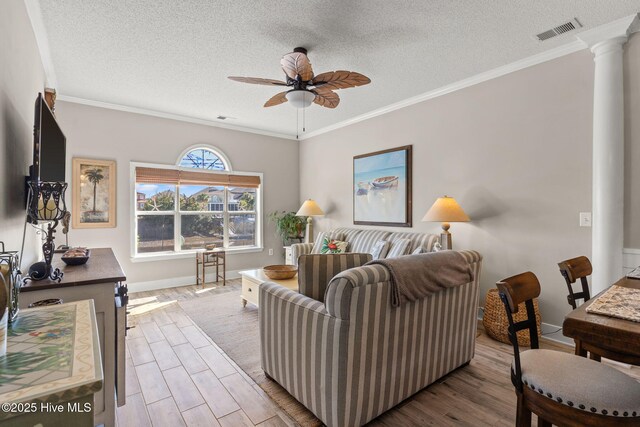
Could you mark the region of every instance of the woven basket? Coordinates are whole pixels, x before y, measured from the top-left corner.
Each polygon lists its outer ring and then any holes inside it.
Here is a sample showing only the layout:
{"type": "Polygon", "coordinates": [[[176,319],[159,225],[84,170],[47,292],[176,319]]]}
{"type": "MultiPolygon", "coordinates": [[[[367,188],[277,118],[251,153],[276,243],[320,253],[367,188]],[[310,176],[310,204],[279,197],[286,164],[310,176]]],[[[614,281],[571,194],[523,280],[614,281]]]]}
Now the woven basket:
{"type": "MultiPolygon", "coordinates": [[[[501,342],[510,344],[508,333],[508,321],[505,308],[497,289],[490,289],[486,296],[483,320],[484,329],[489,336],[501,342]]],[[[518,344],[522,346],[531,346],[530,340],[529,329],[517,332],[518,344]]],[[[526,304],[522,303],[518,306],[518,312],[514,314],[514,322],[525,320],[527,315],[525,305],[526,304]]],[[[538,299],[533,299],[537,327],[538,337],[540,337],[541,331],[540,327],[541,321],[541,317],[539,312],[538,299]]]]}

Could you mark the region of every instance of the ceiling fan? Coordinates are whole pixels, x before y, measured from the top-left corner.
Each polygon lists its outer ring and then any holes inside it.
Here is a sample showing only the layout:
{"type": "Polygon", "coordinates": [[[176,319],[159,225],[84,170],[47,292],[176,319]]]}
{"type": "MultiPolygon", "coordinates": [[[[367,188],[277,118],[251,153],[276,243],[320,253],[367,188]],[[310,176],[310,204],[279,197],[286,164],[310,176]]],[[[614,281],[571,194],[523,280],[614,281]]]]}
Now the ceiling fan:
{"type": "Polygon", "coordinates": [[[340,98],[333,90],[361,86],[370,83],[370,78],[356,72],[340,70],[314,75],[311,64],[307,56],[307,49],[300,47],[296,47],[293,52],[285,54],[280,61],[282,68],[286,75],[286,81],[261,78],[230,76],[228,78],[235,81],[246,83],[288,87],[292,89],[276,94],[265,103],[263,107],[270,107],[284,103],[288,101],[296,108],[307,108],[313,103],[328,108],[334,108],[340,103],[340,98]]]}

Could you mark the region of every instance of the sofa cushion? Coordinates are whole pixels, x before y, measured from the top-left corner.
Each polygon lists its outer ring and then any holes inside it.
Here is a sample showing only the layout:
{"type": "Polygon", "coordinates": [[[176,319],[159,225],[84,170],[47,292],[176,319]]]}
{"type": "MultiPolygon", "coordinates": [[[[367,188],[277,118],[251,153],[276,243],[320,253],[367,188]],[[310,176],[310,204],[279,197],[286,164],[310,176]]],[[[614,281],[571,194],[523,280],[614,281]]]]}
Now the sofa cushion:
{"type": "Polygon", "coordinates": [[[365,230],[355,228],[341,227],[340,227],[333,230],[332,231],[342,235],[344,236],[343,240],[349,242],[353,242],[353,241],[358,234],[365,230]]]}
{"type": "Polygon", "coordinates": [[[370,253],[371,253],[373,259],[380,259],[385,258],[388,252],[390,247],[390,243],[386,240],[380,240],[375,243],[374,244],[370,253]]]}
{"type": "Polygon", "coordinates": [[[387,239],[393,243],[395,240],[402,239],[411,239],[411,244],[409,248],[409,253],[413,252],[416,248],[421,247],[424,249],[424,252],[430,252],[433,250],[433,246],[439,239],[438,235],[424,233],[402,232],[393,232],[387,239]]]}
{"type": "Polygon", "coordinates": [[[375,243],[380,240],[388,240],[387,237],[391,234],[389,231],[372,229],[370,230],[361,230],[360,233],[356,234],[354,238],[350,243],[349,252],[367,253],[371,253],[372,248],[375,243]]]}
{"type": "Polygon", "coordinates": [[[314,243],[314,245],[311,251],[312,254],[321,254],[325,237],[333,240],[344,241],[344,234],[334,230],[332,231],[322,232],[318,233],[317,237],[314,243]]]}
{"type": "Polygon", "coordinates": [[[343,241],[336,240],[325,237],[323,240],[321,250],[321,254],[338,254],[345,253],[348,245],[348,243],[343,241]]]}
{"type": "Polygon", "coordinates": [[[421,253],[426,253],[424,248],[421,246],[420,246],[416,248],[411,252],[412,255],[423,254],[421,253]]]}
{"type": "Polygon", "coordinates": [[[393,242],[389,251],[387,254],[386,258],[393,258],[409,254],[409,250],[411,243],[411,239],[397,239],[393,242]]]}

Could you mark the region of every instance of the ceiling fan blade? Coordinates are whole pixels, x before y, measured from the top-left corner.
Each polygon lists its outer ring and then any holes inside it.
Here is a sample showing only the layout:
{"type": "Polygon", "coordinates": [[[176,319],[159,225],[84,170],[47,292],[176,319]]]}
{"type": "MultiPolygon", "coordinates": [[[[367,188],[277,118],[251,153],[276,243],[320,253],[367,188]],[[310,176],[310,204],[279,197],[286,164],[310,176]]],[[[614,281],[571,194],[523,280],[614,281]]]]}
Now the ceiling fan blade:
{"type": "Polygon", "coordinates": [[[313,102],[326,108],[330,108],[332,109],[337,107],[340,102],[340,98],[339,98],[338,94],[327,88],[322,89],[318,88],[318,90],[314,89],[313,92],[317,94],[313,102]]]}
{"type": "Polygon", "coordinates": [[[285,82],[277,80],[261,78],[249,77],[229,76],[228,78],[234,81],[245,83],[264,85],[287,86],[285,82]]]}
{"type": "Polygon", "coordinates": [[[356,72],[341,70],[322,73],[313,78],[313,84],[319,87],[327,87],[333,90],[355,87],[368,84],[372,81],[368,77],[362,74],[356,72]]]}
{"type": "Polygon", "coordinates": [[[299,52],[291,52],[283,56],[281,60],[281,65],[286,75],[291,79],[295,80],[299,74],[301,80],[306,82],[312,79],[314,75],[311,64],[306,54],[299,52]]]}
{"type": "Polygon", "coordinates": [[[270,107],[274,106],[279,105],[288,101],[286,97],[287,91],[284,92],[281,92],[275,95],[267,101],[264,105],[264,107],[270,107]]]}

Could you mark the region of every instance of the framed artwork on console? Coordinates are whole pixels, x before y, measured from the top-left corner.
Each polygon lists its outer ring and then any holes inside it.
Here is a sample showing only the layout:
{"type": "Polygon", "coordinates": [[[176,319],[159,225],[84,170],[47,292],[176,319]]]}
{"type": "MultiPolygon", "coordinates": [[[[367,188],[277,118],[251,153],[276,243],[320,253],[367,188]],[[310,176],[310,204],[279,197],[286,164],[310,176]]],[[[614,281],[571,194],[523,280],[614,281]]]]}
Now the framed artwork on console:
{"type": "Polygon", "coordinates": [[[73,228],[116,228],[116,161],[76,158],[72,159],[72,220],[73,228]]]}
{"type": "Polygon", "coordinates": [[[359,225],[368,225],[406,227],[412,227],[412,146],[409,145],[376,152],[355,156],[353,160],[353,223],[359,225]]]}

